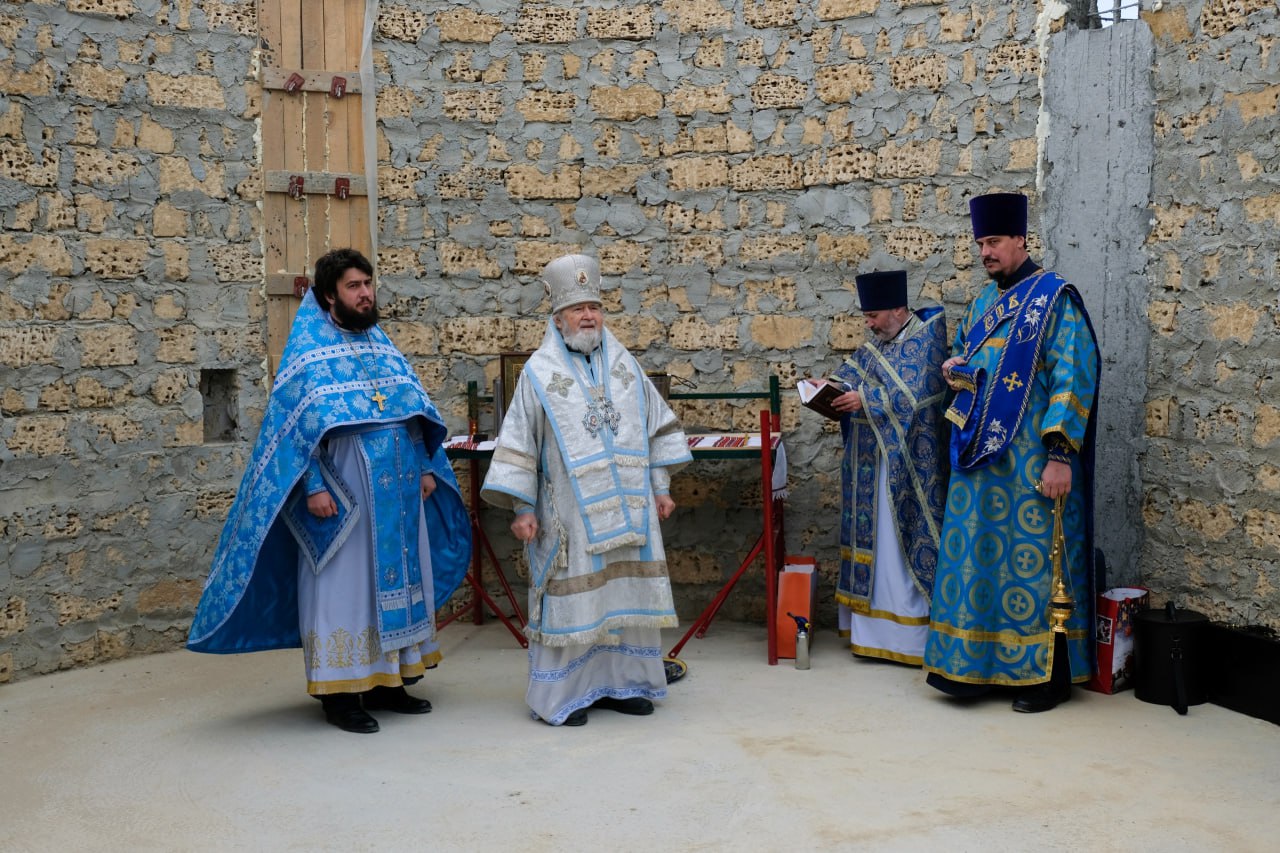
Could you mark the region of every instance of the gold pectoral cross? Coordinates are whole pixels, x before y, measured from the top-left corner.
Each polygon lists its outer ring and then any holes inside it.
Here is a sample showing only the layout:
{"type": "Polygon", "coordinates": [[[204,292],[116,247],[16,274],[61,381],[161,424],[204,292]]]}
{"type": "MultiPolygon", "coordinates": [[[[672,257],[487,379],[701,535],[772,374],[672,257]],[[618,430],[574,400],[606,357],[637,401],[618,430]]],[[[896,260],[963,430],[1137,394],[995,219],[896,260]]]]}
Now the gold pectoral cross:
{"type": "Polygon", "coordinates": [[[1001,381],[1005,383],[1008,391],[1012,392],[1017,388],[1022,387],[1024,383],[1020,380],[1016,371],[1003,379],[1001,381]]]}
{"type": "Polygon", "coordinates": [[[380,412],[384,410],[384,403],[387,398],[385,395],[381,394],[380,390],[376,389],[370,398],[376,403],[380,412]]]}

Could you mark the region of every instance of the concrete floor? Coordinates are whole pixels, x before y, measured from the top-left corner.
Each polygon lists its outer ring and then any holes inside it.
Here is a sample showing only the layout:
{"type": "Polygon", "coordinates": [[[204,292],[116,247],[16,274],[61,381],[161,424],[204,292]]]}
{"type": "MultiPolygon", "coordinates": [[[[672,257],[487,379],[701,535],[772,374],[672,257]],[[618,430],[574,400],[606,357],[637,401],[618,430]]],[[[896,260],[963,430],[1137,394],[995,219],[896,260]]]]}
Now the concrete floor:
{"type": "Polygon", "coordinates": [[[852,659],[831,635],[817,636],[810,672],[765,665],[762,629],[722,623],[684,649],[691,672],[648,719],[595,711],[584,729],[555,729],[529,719],[523,700],[526,657],[500,625],[450,627],[440,635],[447,660],[414,690],[436,705],[425,718],[380,714],[381,733],[354,736],[323,723],[319,705],[302,693],[299,651],[221,657],[175,652],[0,686],[0,849],[7,851],[440,850],[576,851],[581,850],[1189,850],[1272,851],[1280,849],[1280,727],[1209,705],[1193,706],[1188,717],[1135,700],[1132,691],[1109,697],[1077,689],[1072,701],[1047,715],[1015,715],[1005,699],[958,705],[925,686],[918,670],[852,659]]]}

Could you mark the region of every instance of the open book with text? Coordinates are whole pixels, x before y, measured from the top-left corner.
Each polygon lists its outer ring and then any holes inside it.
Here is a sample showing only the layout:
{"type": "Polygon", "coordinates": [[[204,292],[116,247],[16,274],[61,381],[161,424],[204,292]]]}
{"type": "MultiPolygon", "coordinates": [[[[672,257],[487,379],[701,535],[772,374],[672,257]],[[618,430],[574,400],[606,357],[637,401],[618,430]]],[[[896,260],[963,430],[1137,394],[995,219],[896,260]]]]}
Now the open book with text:
{"type": "Polygon", "coordinates": [[[847,390],[825,379],[806,379],[799,380],[797,387],[802,404],[808,408],[832,420],[840,420],[844,415],[833,407],[833,401],[847,390]]]}

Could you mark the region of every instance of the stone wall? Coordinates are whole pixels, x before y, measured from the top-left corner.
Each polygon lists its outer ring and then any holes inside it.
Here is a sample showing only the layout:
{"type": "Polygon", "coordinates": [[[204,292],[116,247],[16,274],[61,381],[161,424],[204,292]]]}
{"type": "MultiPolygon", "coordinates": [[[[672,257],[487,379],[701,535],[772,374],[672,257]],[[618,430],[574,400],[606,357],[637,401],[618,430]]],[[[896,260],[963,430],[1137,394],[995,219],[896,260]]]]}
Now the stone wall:
{"type": "MultiPolygon", "coordinates": [[[[547,308],[534,273],[567,249],[596,252],[608,276],[612,328],[646,363],[711,391],[763,388],[768,378],[826,372],[864,338],[851,282],[864,269],[906,267],[922,299],[941,300],[954,318],[979,283],[966,214],[968,196],[993,189],[1037,192],[1042,51],[1067,7],[982,0],[692,0],[568,4],[419,1],[381,4],[375,28],[381,297],[389,331],[414,361],[456,432],[465,428],[465,383],[494,379],[496,352],[536,346],[547,308]]],[[[0,680],[180,644],[264,403],[257,112],[254,5],[189,0],[70,0],[0,4],[0,350],[0,680]],[[202,373],[234,370],[232,433],[207,435],[202,373]]],[[[1152,354],[1147,378],[1143,578],[1158,591],[1227,619],[1275,624],[1279,410],[1274,405],[1276,240],[1274,3],[1212,1],[1144,13],[1156,41],[1155,199],[1149,240],[1152,354]]],[[[704,603],[754,542],[759,492],[748,465],[698,463],[675,481],[678,516],[667,526],[672,572],[686,618],[704,603]]],[[[788,525],[790,551],[816,555],[828,579],[836,566],[838,438],[832,427],[788,400],[782,414],[792,472],[788,525]]],[[[753,427],[757,404],[681,404],[687,425],[753,427]]],[[[758,569],[732,595],[725,615],[761,618],[758,569]]],[[[515,555],[503,517],[488,518],[500,557],[515,555]]],[[[1033,253],[1053,249],[1033,234],[1033,253]]]]}
{"type": "Polygon", "coordinates": [[[0,680],[180,645],[265,397],[262,390],[263,328],[256,141],[258,89],[247,84],[255,50],[253,5],[132,0],[0,3],[0,445],[0,680]],[[201,372],[217,368],[236,370],[239,427],[223,442],[206,442],[201,372]]]}
{"type": "Polygon", "coordinates": [[[1143,579],[1162,598],[1171,598],[1224,621],[1280,628],[1280,511],[1280,301],[1276,296],[1280,269],[1280,158],[1275,141],[1280,83],[1280,57],[1274,49],[1280,32],[1277,4],[1268,0],[1207,0],[1203,2],[1170,2],[1143,16],[1156,37],[1156,158],[1153,179],[1150,286],[1151,358],[1147,377],[1146,426],[1143,579]]]}
{"type": "MultiPolygon", "coordinates": [[[[966,199],[989,188],[1034,190],[1039,59],[1036,4],[902,0],[816,0],[812,2],[689,0],[617,4],[458,3],[423,0],[382,6],[378,23],[381,280],[399,321],[419,327],[411,342],[449,415],[460,424],[466,403],[456,392],[468,378],[494,379],[496,352],[535,348],[545,328],[546,304],[535,274],[546,261],[569,250],[587,250],[603,260],[611,327],[649,369],[662,369],[704,391],[762,390],[773,372],[790,388],[798,375],[829,372],[864,337],[853,291],[853,274],[873,268],[910,268],[913,290],[958,312],[976,284],[966,199]]],[[[681,509],[667,528],[668,552],[683,614],[695,614],[755,541],[760,496],[749,463],[697,463],[676,479],[672,492],[681,509]]],[[[815,414],[800,411],[791,393],[782,412],[792,476],[788,550],[817,555],[829,578],[838,564],[838,434],[815,414]]],[[[681,403],[678,408],[687,426],[713,428],[758,426],[758,404],[681,403]]],[[[725,609],[730,617],[761,618],[762,584],[758,568],[740,584],[725,609]]],[[[489,519],[500,555],[516,557],[504,518],[489,519]]]]}

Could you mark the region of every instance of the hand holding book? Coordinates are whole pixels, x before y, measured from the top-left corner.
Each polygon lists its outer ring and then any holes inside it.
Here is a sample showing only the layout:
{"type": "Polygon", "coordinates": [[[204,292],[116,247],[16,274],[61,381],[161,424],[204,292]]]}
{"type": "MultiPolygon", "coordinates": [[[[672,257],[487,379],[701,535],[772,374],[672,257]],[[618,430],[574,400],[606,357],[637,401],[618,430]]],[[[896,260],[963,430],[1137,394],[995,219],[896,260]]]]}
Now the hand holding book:
{"type": "Polygon", "coordinates": [[[823,379],[803,379],[798,382],[797,387],[803,405],[832,420],[839,420],[849,412],[858,410],[861,406],[861,402],[850,386],[823,379]],[[854,406],[836,408],[836,400],[848,394],[854,394],[854,406]]]}

